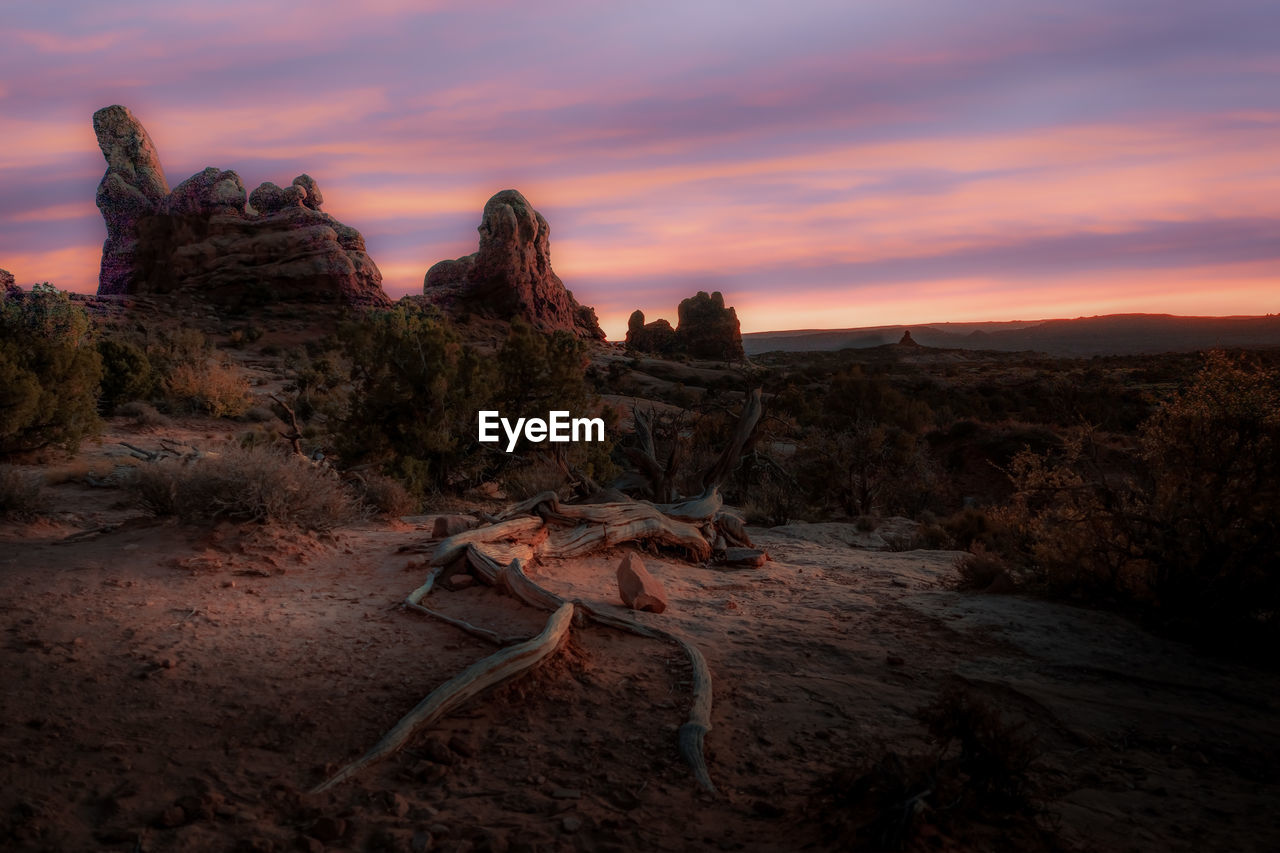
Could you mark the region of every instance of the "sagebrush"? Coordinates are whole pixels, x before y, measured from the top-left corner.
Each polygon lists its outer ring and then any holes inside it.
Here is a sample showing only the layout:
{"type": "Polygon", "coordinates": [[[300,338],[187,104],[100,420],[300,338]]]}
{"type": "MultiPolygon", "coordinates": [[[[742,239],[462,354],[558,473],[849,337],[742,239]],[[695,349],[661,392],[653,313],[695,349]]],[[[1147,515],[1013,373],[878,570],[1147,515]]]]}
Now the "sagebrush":
{"type": "Polygon", "coordinates": [[[142,506],[156,516],[173,516],[185,521],[220,519],[274,523],[324,532],[360,519],[361,505],[334,471],[319,466],[297,455],[265,447],[232,448],[194,460],[166,459],[139,469],[133,487],[142,506]]]}

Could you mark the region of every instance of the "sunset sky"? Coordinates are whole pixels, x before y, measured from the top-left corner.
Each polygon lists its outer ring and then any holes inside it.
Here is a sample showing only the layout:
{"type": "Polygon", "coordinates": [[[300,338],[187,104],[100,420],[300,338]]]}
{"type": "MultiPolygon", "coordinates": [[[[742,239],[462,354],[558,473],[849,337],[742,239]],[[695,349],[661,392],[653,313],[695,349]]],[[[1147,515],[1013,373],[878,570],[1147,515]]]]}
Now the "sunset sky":
{"type": "Polygon", "coordinates": [[[105,228],[93,200],[105,166],[90,124],[94,110],[115,103],[127,105],[150,131],[171,186],[207,166],[238,170],[247,188],[309,172],[324,190],[326,211],[361,231],[393,297],[418,291],[433,262],[474,252],[482,204],[498,189],[518,188],[551,222],[553,267],[581,302],[595,306],[611,339],[622,336],[631,309],[674,319],[676,302],[698,290],[722,290],[748,331],[946,321],[1033,319],[1134,311],[1188,314],[1259,314],[1280,312],[1280,9],[1275,1],[1077,0],[916,0],[808,2],[468,2],[409,0],[183,3],[119,1],[5,3],[0,34],[0,263],[25,286],[44,279],[71,291],[94,291],[105,228]]]}

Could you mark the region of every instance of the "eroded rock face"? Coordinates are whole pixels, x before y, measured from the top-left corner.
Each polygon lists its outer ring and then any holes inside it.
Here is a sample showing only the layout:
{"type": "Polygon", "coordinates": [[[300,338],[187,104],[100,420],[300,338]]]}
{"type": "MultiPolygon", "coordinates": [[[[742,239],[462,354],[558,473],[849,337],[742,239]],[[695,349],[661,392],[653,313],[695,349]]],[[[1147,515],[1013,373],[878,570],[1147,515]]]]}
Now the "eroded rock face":
{"type": "Polygon", "coordinates": [[[137,252],[136,226],[141,219],[158,213],[169,193],[169,187],[153,143],[143,127],[124,106],[114,105],[100,110],[93,115],[94,130],[108,168],[97,189],[96,202],[104,218],[108,234],[101,261],[99,294],[128,294],[137,252]]]}
{"type": "Polygon", "coordinates": [[[238,173],[209,167],[169,189],[154,145],[142,126],[125,107],[111,106],[94,113],[94,127],[108,167],[98,190],[97,203],[107,225],[98,294],[139,294],[190,291],[220,303],[241,304],[280,301],[388,304],[378,268],[366,252],[362,235],[320,210],[323,197],[314,179],[304,173],[284,188],[266,182],[248,195],[238,173]]]}
{"type": "Polygon", "coordinates": [[[479,248],[476,253],[459,259],[440,261],[429,269],[424,280],[424,297],[437,304],[490,313],[502,317],[524,317],[535,328],[545,331],[564,330],[587,339],[604,339],[593,309],[579,304],[552,269],[550,259],[550,225],[518,191],[505,190],[493,196],[485,205],[479,230],[479,248]]]}
{"type": "Polygon", "coordinates": [[[702,292],[682,301],[678,308],[678,325],[674,330],[664,318],[645,324],[643,313],[638,310],[631,315],[626,342],[629,348],[637,351],[662,355],[685,354],[695,358],[728,361],[739,361],[744,359],[739,321],[734,308],[725,306],[722,294],[718,291],[710,294],[702,292]]]}

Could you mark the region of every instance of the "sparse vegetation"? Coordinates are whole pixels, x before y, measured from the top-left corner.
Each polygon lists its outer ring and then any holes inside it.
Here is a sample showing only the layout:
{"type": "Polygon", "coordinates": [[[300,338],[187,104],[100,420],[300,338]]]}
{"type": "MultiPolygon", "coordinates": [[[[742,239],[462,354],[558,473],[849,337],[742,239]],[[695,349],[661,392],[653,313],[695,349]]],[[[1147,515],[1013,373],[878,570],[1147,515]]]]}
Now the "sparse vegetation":
{"type": "Polygon", "coordinates": [[[179,363],[162,381],[162,388],[171,406],[180,411],[197,411],[216,417],[240,417],[251,408],[253,400],[247,380],[233,365],[219,363],[211,359],[206,359],[199,363],[179,363]]]}
{"type": "Polygon", "coordinates": [[[1037,806],[1029,770],[1039,754],[1037,742],[1023,721],[1016,720],[970,688],[952,685],[916,714],[936,750],[930,754],[907,754],[893,749],[859,765],[838,770],[824,780],[815,798],[814,808],[822,813],[825,840],[851,850],[886,851],[907,849],[927,825],[935,842],[940,834],[967,849],[986,849],[990,846],[971,838],[976,828],[993,821],[1001,824],[1002,846],[1019,849],[1037,849],[1044,841],[1044,832],[1036,822],[1037,806]]]}
{"type": "Polygon", "coordinates": [[[171,423],[171,419],[160,413],[153,405],[135,400],[116,407],[115,414],[119,416],[129,418],[134,425],[143,428],[155,428],[165,426],[171,423]]]}
{"type": "Polygon", "coordinates": [[[357,481],[357,485],[361,500],[368,507],[379,514],[390,517],[397,517],[411,514],[417,511],[421,502],[396,480],[373,472],[364,472],[357,481]]]}
{"type": "Polygon", "coordinates": [[[40,515],[47,507],[46,496],[44,492],[42,479],[39,475],[21,471],[11,466],[0,464],[0,519],[29,519],[40,515]]]}
{"type": "MultiPolygon", "coordinates": [[[[467,486],[504,476],[505,469],[533,449],[522,444],[514,455],[477,442],[476,411],[494,408],[509,417],[545,416],[550,409],[564,409],[581,416],[599,408],[585,378],[586,360],[582,344],[565,332],[547,336],[518,321],[512,324],[506,339],[494,357],[460,341],[452,323],[434,311],[408,304],[369,313],[343,327],[339,336],[350,371],[351,393],[333,431],[338,451],[346,464],[374,464],[421,499],[438,490],[467,486]]],[[[571,450],[569,464],[582,467],[589,477],[611,476],[608,443],[587,445],[571,450]]]]}
{"type": "Polygon", "coordinates": [[[326,531],[352,522],[360,518],[359,501],[349,492],[335,472],[290,453],[268,448],[232,448],[194,460],[168,459],[141,467],[133,484],[139,503],[156,516],[173,516],[185,521],[220,519],[281,524],[309,530],[326,531]]]}
{"type": "Polygon", "coordinates": [[[0,297],[0,455],[54,446],[74,453],[82,440],[99,430],[96,399],[102,371],[100,355],[90,340],[90,323],[85,311],[65,294],[47,285],[36,285],[32,291],[17,298],[0,297]]]}

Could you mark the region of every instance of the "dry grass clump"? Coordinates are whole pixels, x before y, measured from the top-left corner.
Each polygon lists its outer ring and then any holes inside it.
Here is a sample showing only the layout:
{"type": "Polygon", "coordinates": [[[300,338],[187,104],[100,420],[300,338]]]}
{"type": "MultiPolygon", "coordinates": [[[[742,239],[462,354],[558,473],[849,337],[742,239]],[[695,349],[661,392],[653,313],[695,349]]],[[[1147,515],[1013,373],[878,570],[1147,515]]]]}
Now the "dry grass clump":
{"type": "Polygon", "coordinates": [[[135,426],[146,428],[160,427],[169,425],[171,421],[167,416],[161,413],[153,406],[145,402],[134,400],[116,407],[115,414],[119,416],[129,418],[135,426]]]}
{"type": "Polygon", "coordinates": [[[184,521],[222,519],[276,523],[323,532],[355,521],[361,516],[360,505],[333,471],[317,466],[296,455],[262,447],[244,449],[234,448],[192,461],[166,460],[141,468],[133,486],[142,505],[156,516],[175,516],[184,521]]]}
{"type": "Polygon", "coordinates": [[[178,363],[163,381],[165,394],[177,407],[206,413],[214,417],[239,417],[249,410],[253,401],[246,378],[233,366],[206,361],[200,363],[178,363]]]}
{"type": "Polygon", "coordinates": [[[970,551],[957,560],[954,567],[957,573],[956,586],[962,590],[985,590],[991,588],[998,578],[1009,573],[1009,564],[999,553],[989,550],[980,542],[975,542],[970,547],[970,551]]]}
{"type": "Polygon", "coordinates": [[[420,501],[415,497],[399,482],[391,478],[372,472],[364,473],[359,487],[363,503],[378,514],[394,517],[412,514],[420,507],[420,501]]]}
{"type": "Polygon", "coordinates": [[[38,475],[25,473],[7,465],[0,465],[0,518],[13,519],[25,519],[37,516],[47,507],[41,479],[38,475]]]}

